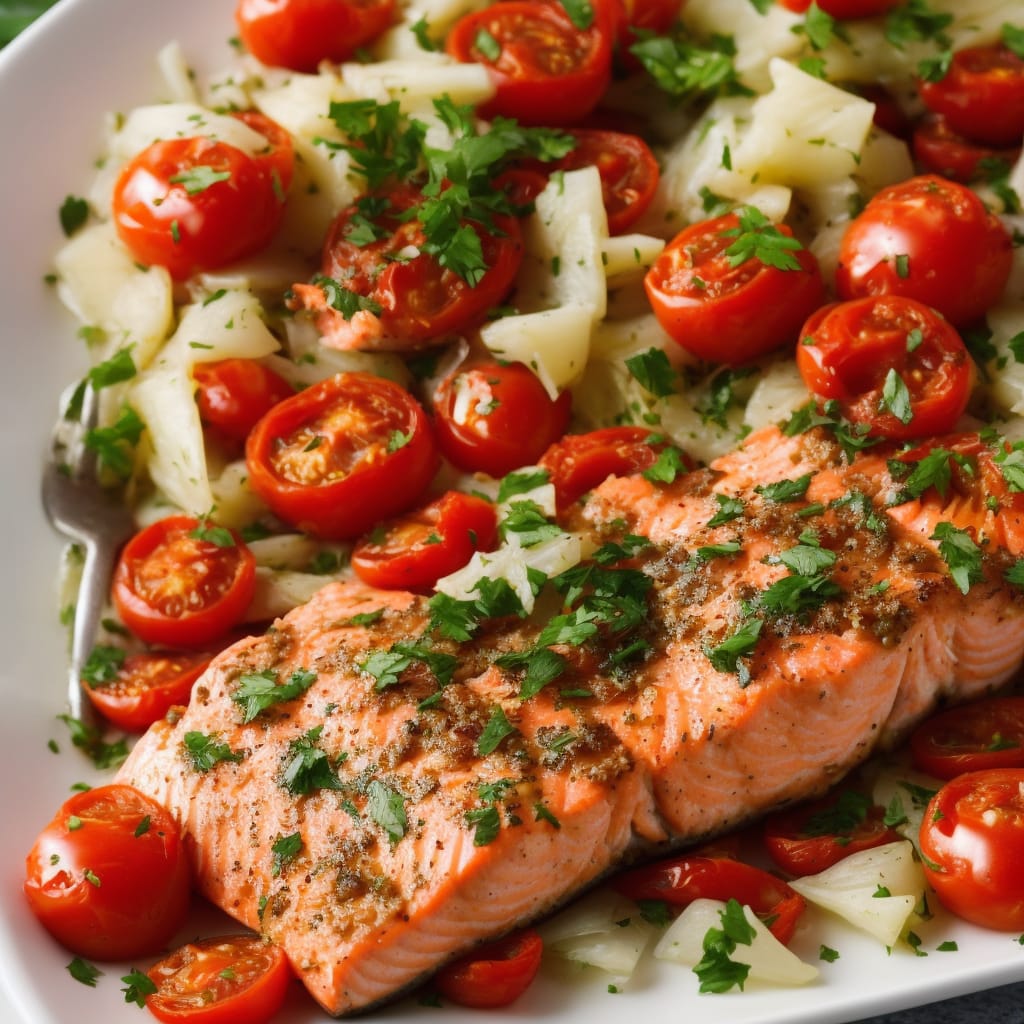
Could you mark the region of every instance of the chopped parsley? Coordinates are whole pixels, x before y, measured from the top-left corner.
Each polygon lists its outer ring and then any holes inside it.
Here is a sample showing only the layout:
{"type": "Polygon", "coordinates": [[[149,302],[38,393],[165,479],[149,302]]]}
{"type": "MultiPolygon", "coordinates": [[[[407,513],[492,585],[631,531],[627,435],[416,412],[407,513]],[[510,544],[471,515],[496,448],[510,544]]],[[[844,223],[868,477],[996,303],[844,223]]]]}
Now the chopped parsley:
{"type": "Polygon", "coordinates": [[[272,867],[271,872],[273,877],[279,877],[283,869],[303,851],[304,844],[301,833],[297,832],[279,838],[271,845],[272,861],[272,867]]]}
{"type": "Polygon", "coordinates": [[[102,976],[103,972],[93,964],[80,957],[76,957],[65,966],[73,979],[89,987],[96,987],[98,978],[102,976]]]}
{"type": "Polygon", "coordinates": [[[984,579],[982,564],[982,550],[967,531],[956,527],[950,522],[939,522],[930,539],[939,541],[939,553],[945,562],[954,581],[961,593],[966,595],[972,586],[984,579]]]}
{"type": "Polygon", "coordinates": [[[402,795],[379,780],[373,779],[367,788],[369,817],[387,833],[393,844],[405,836],[408,825],[404,799],[402,795]]]}
{"type": "Polygon", "coordinates": [[[304,694],[316,680],[317,676],[316,672],[300,669],[293,672],[286,683],[278,684],[277,673],[272,670],[246,673],[239,677],[239,685],[230,698],[242,709],[244,723],[249,723],[264,711],[276,704],[292,700],[304,694]]]}
{"type": "Polygon", "coordinates": [[[751,945],[756,935],[754,928],[746,918],[742,905],[732,897],[720,913],[721,928],[709,928],[703,939],[703,957],[692,970],[700,980],[699,992],[722,993],[737,987],[742,991],[751,966],[731,960],[731,955],[738,945],[751,945]]]}
{"type": "Polygon", "coordinates": [[[804,248],[798,240],[784,233],[754,206],[738,207],[735,212],[740,224],[736,227],[724,230],[721,237],[734,239],[725,250],[730,266],[736,267],[751,259],[756,259],[765,265],[786,271],[801,269],[801,264],[793,253],[804,248]]]}
{"type": "Polygon", "coordinates": [[[290,741],[288,753],[281,776],[282,785],[293,795],[303,795],[322,789],[336,790],[341,789],[342,785],[327,753],[317,745],[323,729],[321,725],[310,729],[303,735],[290,741]]]}
{"type": "Polygon", "coordinates": [[[631,375],[648,391],[656,397],[665,397],[673,394],[675,390],[676,371],[670,364],[667,354],[664,350],[653,347],[645,351],[625,359],[625,364],[631,375]]]}
{"type": "Polygon", "coordinates": [[[232,750],[228,744],[219,742],[218,734],[204,734],[198,731],[191,731],[186,733],[183,739],[184,756],[189,765],[196,771],[204,773],[209,771],[219,762],[242,762],[244,755],[241,751],[232,750]]]}

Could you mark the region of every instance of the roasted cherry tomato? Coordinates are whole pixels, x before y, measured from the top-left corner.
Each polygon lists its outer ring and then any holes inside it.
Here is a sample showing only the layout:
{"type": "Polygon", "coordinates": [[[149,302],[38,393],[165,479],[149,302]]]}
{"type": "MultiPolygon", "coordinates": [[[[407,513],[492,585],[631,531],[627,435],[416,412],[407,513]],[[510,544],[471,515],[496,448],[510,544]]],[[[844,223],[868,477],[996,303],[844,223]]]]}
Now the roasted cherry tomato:
{"type": "Polygon", "coordinates": [[[1016,161],[1020,154],[1020,148],[997,148],[969,140],[953,131],[947,120],[940,115],[932,115],[922,119],[914,129],[912,139],[913,151],[916,162],[924,170],[964,184],[990,175],[991,169],[1003,167],[1009,169],[1016,161]]]}
{"type": "Polygon", "coordinates": [[[900,835],[883,823],[884,808],[873,806],[868,798],[854,790],[844,789],[831,794],[824,798],[770,815],[764,822],[764,844],[774,863],[789,875],[802,876],[820,873],[850,854],[898,840],[900,835]]]}
{"type": "Polygon", "coordinates": [[[522,363],[495,363],[479,364],[458,370],[443,380],[434,396],[435,420],[439,445],[443,454],[459,468],[472,472],[481,471],[497,478],[522,466],[533,464],[554,440],[562,436],[568,424],[571,412],[571,398],[568,390],[553,401],[535,374],[522,363]]]}
{"type": "Polygon", "coordinates": [[[954,53],[947,74],[935,81],[924,80],[918,83],[920,96],[928,108],[946,118],[952,130],[969,139],[996,146],[1019,145],[1024,131],[1024,60],[1006,45],[1001,43],[962,49],[954,53]]]}
{"type": "Polygon", "coordinates": [[[146,795],[126,785],[114,784],[91,789],[71,796],[39,836],[27,858],[24,891],[36,916],[57,940],[77,954],[94,959],[109,960],[142,957],[160,950],[183,922],[190,904],[190,878],[187,858],[177,826],[167,811],[146,795]]]}
{"type": "Polygon", "coordinates": [[[628,51],[638,38],[638,33],[650,33],[656,36],[668,35],[679,16],[686,0],[620,0],[616,33],[617,58],[630,70],[640,64],[628,51]]]}
{"type": "Polygon", "coordinates": [[[927,805],[919,835],[924,873],[943,904],[955,914],[982,927],[1017,932],[1024,930],[1024,824],[1024,769],[995,769],[965,773],[946,783],[927,805]]]}
{"type": "Polygon", "coordinates": [[[681,908],[702,897],[725,901],[734,898],[751,909],[766,922],[775,937],[786,944],[793,936],[797,922],[806,905],[805,900],[783,880],[763,870],[727,857],[684,856],[629,870],[615,879],[612,884],[620,892],[633,900],[659,900],[681,908]]]}
{"type": "Polygon", "coordinates": [[[880,190],[849,225],[841,242],[835,282],[841,299],[883,294],[905,295],[933,307],[958,327],[980,318],[1002,295],[1012,267],[1012,238],[997,217],[988,211],[977,195],[968,187],[935,175],[922,175],[880,190]]]}
{"type": "Polygon", "coordinates": [[[418,502],[440,463],[430,422],[416,399],[402,387],[383,378],[364,373],[342,373],[314,385],[274,406],[250,432],[245,450],[250,486],[284,522],[317,536],[336,539],[353,538],[370,529],[377,521],[406,511],[418,502]]]}
{"type": "Polygon", "coordinates": [[[357,543],[352,553],[351,564],[358,576],[370,585],[386,589],[424,590],[433,587],[437,580],[467,565],[474,552],[493,549],[498,534],[495,507],[484,499],[456,491],[448,491],[430,504],[376,528],[357,543]]]}
{"type": "Polygon", "coordinates": [[[226,438],[243,442],[254,425],[272,406],[295,393],[295,389],[277,373],[254,359],[230,358],[221,361],[195,364],[192,374],[197,387],[196,398],[203,424],[213,428],[226,438]]]}
{"type": "Polygon", "coordinates": [[[911,735],[910,748],[915,766],[927,773],[946,780],[968,772],[1001,768],[1024,769],[1024,697],[1010,696],[986,699],[948,709],[925,720],[911,735]]]}
{"type": "Polygon", "coordinates": [[[91,702],[105,718],[120,729],[130,732],[141,732],[163,717],[172,706],[188,704],[193,684],[203,672],[211,660],[209,655],[180,652],[146,652],[127,655],[118,663],[112,663],[100,678],[93,677],[86,680],[85,690],[91,702]]]}
{"type": "Polygon", "coordinates": [[[611,79],[612,6],[607,0],[598,0],[589,6],[588,27],[579,28],[561,4],[535,0],[506,0],[460,17],[449,33],[446,44],[447,52],[461,62],[479,62],[488,69],[496,88],[496,95],[478,109],[483,117],[506,116],[525,124],[562,125],[575,123],[595,108],[611,79]]]}
{"type": "Polygon", "coordinates": [[[951,431],[966,407],[973,383],[973,365],[958,331],[932,309],[915,300],[897,295],[883,295],[823,306],[808,319],[796,349],[797,365],[808,388],[818,399],[838,401],[843,416],[852,422],[867,425],[872,435],[901,441],[951,431]]]}
{"type": "Polygon", "coordinates": [[[441,995],[459,1005],[481,1009],[501,1007],[512,1003],[530,986],[540,966],[543,950],[541,935],[531,929],[526,929],[476,949],[468,956],[444,967],[436,974],[435,985],[441,995]]]}
{"type": "Polygon", "coordinates": [[[255,592],[255,558],[243,541],[230,530],[178,514],[158,521],[138,532],[123,549],[113,575],[112,600],[124,624],[145,643],[198,649],[220,638],[242,620],[255,592]]]}
{"type": "Polygon", "coordinates": [[[225,935],[195,941],[187,944],[153,966],[147,973],[158,990],[146,997],[146,1007],[158,1020],[172,1024],[264,1024],[271,1019],[283,1004],[293,975],[284,950],[255,935],[225,935]]]}
{"type": "MultiPolygon", "coordinates": [[[[842,20],[869,17],[884,13],[899,4],[903,0],[818,0],[817,7],[834,18],[842,20]]],[[[805,13],[809,8],[813,0],[777,0],[780,5],[795,13],[805,13]]]]}
{"type": "Polygon", "coordinates": [[[792,240],[792,232],[784,224],[774,228],[750,207],[740,215],[732,213],[688,226],[667,245],[645,277],[645,289],[658,322],[679,345],[699,358],[732,366],[744,364],[796,340],[801,323],[824,301],[824,286],[815,256],[792,240]],[[764,263],[755,253],[757,236],[762,233],[791,240],[795,248],[785,253],[793,262],[793,269],[784,269],[764,263]]]}
{"type": "Polygon", "coordinates": [[[322,61],[340,62],[348,60],[362,47],[371,42],[395,21],[395,0],[239,0],[235,15],[241,41],[249,52],[264,64],[307,73],[314,72],[322,61]]]}
{"type": "Polygon", "coordinates": [[[259,113],[245,113],[238,116],[268,140],[266,150],[252,156],[232,145],[204,136],[156,141],[127,163],[114,185],[113,218],[119,237],[140,263],[165,266],[174,278],[183,279],[198,271],[218,268],[261,250],[271,239],[281,220],[293,166],[291,138],[280,126],[259,113]]]}

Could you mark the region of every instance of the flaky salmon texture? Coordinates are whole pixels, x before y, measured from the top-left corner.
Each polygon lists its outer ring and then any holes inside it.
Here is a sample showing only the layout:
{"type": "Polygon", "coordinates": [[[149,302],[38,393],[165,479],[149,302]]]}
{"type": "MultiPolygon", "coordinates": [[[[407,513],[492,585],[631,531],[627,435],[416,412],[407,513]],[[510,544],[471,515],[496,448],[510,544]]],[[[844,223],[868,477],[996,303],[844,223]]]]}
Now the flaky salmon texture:
{"type": "Polygon", "coordinates": [[[169,806],[185,830],[200,890],[216,905],[284,947],[299,977],[329,1014],[353,1014],[395,997],[474,944],[540,917],[625,863],[724,831],[774,807],[822,792],[878,748],[892,744],[937,703],[977,697],[1009,680],[1024,656],[1024,596],[1003,578],[1023,546],[1017,500],[986,501],[979,475],[935,473],[935,485],[914,487],[874,448],[849,461],[822,428],[790,438],[773,428],[753,434],[739,451],[665,486],[639,476],[606,480],[573,515],[572,527],[591,533],[597,558],[541,593],[535,614],[474,620],[465,606],[461,633],[425,597],[334,583],[260,636],[242,641],[216,658],[179,720],[158,723],[139,742],[119,776],[169,806]]]}

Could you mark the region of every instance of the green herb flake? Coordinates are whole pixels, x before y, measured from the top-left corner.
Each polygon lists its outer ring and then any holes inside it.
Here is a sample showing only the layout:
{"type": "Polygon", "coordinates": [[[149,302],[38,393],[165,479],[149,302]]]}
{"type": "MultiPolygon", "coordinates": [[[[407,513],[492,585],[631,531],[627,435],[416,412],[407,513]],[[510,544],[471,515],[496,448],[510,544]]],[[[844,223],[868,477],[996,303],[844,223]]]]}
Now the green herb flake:
{"type": "Polygon", "coordinates": [[[284,869],[302,852],[304,845],[301,833],[297,832],[279,838],[271,845],[272,861],[271,872],[273,877],[279,877],[284,869]]]}
{"type": "Polygon", "coordinates": [[[134,1004],[144,1009],[146,996],[156,994],[157,986],[144,972],[134,969],[120,979],[126,986],[121,990],[124,995],[125,1003],[134,1004]]]}
{"type": "Polygon", "coordinates": [[[94,965],[80,957],[76,957],[65,966],[73,979],[89,987],[96,987],[97,979],[103,975],[102,971],[94,965]]]}
{"type": "Polygon", "coordinates": [[[59,208],[59,219],[62,230],[67,237],[71,237],[87,222],[89,215],[89,206],[87,201],[83,198],[68,194],[59,208]]]}
{"type": "Polygon", "coordinates": [[[210,771],[219,762],[241,762],[245,756],[242,752],[233,750],[225,743],[221,743],[217,734],[204,734],[198,731],[191,731],[186,733],[183,739],[183,751],[185,760],[193,770],[203,773],[210,771]]]}
{"type": "Polygon", "coordinates": [[[803,250],[803,246],[798,240],[783,232],[755,207],[746,206],[736,209],[739,226],[722,231],[722,237],[734,239],[724,251],[730,266],[736,267],[751,259],[755,259],[767,266],[786,271],[801,270],[802,264],[792,253],[803,250]]]}
{"type": "Polygon", "coordinates": [[[368,787],[368,812],[371,819],[387,833],[392,844],[400,840],[406,833],[408,825],[404,799],[402,795],[377,779],[371,781],[368,787]]]}
{"type": "Polygon", "coordinates": [[[293,671],[285,683],[279,684],[274,670],[244,673],[239,678],[239,684],[232,694],[231,700],[241,708],[243,725],[251,722],[261,713],[274,705],[293,700],[305,693],[317,679],[317,672],[303,669],[293,671]]]}
{"type": "Polygon", "coordinates": [[[954,581],[961,593],[966,595],[974,584],[982,582],[984,578],[981,549],[966,530],[959,529],[948,522],[939,522],[930,539],[939,541],[939,553],[945,562],[954,581]]]}

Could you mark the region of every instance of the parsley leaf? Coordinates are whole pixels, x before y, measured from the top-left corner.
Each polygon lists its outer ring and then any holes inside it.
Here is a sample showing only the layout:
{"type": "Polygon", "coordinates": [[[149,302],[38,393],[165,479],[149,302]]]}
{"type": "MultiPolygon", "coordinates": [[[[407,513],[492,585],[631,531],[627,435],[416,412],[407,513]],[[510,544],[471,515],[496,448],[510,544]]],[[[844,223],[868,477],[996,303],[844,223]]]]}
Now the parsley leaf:
{"type": "Polygon", "coordinates": [[[111,742],[105,741],[99,729],[67,714],[56,716],[68,726],[73,745],[87,755],[98,769],[102,770],[119,767],[128,756],[128,746],[125,738],[111,742]]]}
{"type": "Polygon", "coordinates": [[[500,830],[500,817],[498,808],[492,805],[487,807],[471,809],[465,813],[465,819],[468,825],[472,827],[474,831],[473,846],[480,847],[488,845],[495,840],[500,830]]]}
{"type": "Polygon", "coordinates": [[[538,468],[510,472],[500,480],[497,502],[505,502],[514,495],[528,492],[549,482],[550,478],[547,470],[538,468]]]}
{"type": "Polygon", "coordinates": [[[718,510],[706,524],[710,528],[728,523],[742,516],[745,508],[744,502],[740,499],[727,495],[716,493],[713,497],[718,505],[718,510]]]}
{"type": "Polygon", "coordinates": [[[97,644],[91,651],[81,670],[82,679],[92,686],[100,685],[116,679],[126,657],[126,652],[123,648],[106,645],[97,644]]]}
{"type": "Polygon", "coordinates": [[[133,969],[128,975],[122,976],[120,980],[127,986],[121,990],[124,994],[125,1002],[130,1004],[134,1003],[140,1007],[145,1007],[145,996],[154,994],[157,990],[157,986],[144,972],[133,969]]]}
{"type": "Polygon", "coordinates": [[[96,987],[97,979],[102,976],[103,972],[93,964],[80,957],[76,957],[66,965],[69,973],[73,979],[89,987],[96,987]]]}
{"type": "Polygon", "coordinates": [[[527,548],[561,535],[561,528],[546,517],[540,507],[535,502],[527,500],[511,503],[505,516],[499,524],[499,529],[503,539],[514,533],[517,536],[522,547],[527,548]]]}
{"type": "Polygon", "coordinates": [[[688,472],[689,468],[681,451],[672,445],[663,449],[659,454],[655,462],[642,472],[643,477],[652,482],[669,484],[673,482],[680,476],[688,472]]]}
{"type": "Polygon", "coordinates": [[[666,351],[653,347],[645,351],[625,359],[625,364],[630,373],[646,390],[657,397],[665,397],[674,393],[676,372],[670,363],[666,351]]]}
{"type": "Polygon", "coordinates": [[[746,621],[730,636],[716,646],[705,648],[705,653],[714,668],[720,672],[738,674],[743,685],[750,680],[749,671],[741,661],[755,650],[764,622],[759,618],[751,618],[746,621]]]}
{"type": "Polygon", "coordinates": [[[376,315],[381,313],[382,309],[378,303],[371,299],[347,288],[340,282],[328,276],[317,274],[311,281],[323,291],[325,300],[331,308],[341,313],[346,320],[351,320],[356,313],[363,311],[368,311],[376,315]]]}
{"type": "Polygon", "coordinates": [[[638,32],[641,39],[630,47],[630,53],[637,58],[659,88],[670,95],[686,101],[712,97],[716,95],[749,95],[751,91],[741,83],[733,61],[736,51],[734,41],[729,37],[714,34],[705,45],[699,45],[687,38],[662,36],[638,32]]]}
{"type": "Polygon", "coordinates": [[[912,402],[909,390],[904,380],[895,368],[890,368],[885,378],[879,405],[879,412],[888,412],[905,425],[909,424],[913,418],[912,402]]]}
{"type": "Polygon", "coordinates": [[[88,447],[97,453],[100,465],[108,469],[120,479],[125,480],[130,476],[134,465],[134,449],[141,437],[144,427],[144,423],[131,407],[123,407],[115,424],[109,427],[92,428],[86,435],[85,442],[88,447]]]}
{"type": "Polygon", "coordinates": [[[756,933],[746,918],[741,904],[731,897],[719,915],[723,927],[709,929],[703,940],[703,958],[692,970],[700,980],[700,992],[722,993],[736,987],[742,990],[750,970],[749,964],[735,962],[729,958],[739,944],[750,945],[753,941],[756,933]]]}
{"type": "Polygon", "coordinates": [[[59,218],[62,230],[66,236],[70,237],[85,224],[89,216],[89,204],[84,198],[68,195],[63,202],[59,210],[59,218]]]}
{"type": "Polygon", "coordinates": [[[304,845],[301,833],[298,832],[279,837],[271,846],[272,860],[272,877],[279,877],[283,869],[302,852],[304,845]]]}
{"type": "Polygon", "coordinates": [[[486,756],[498,748],[506,737],[517,732],[516,728],[510,723],[502,708],[496,705],[492,710],[490,717],[477,741],[476,748],[478,754],[486,756]]]}
{"type": "Polygon", "coordinates": [[[802,499],[805,495],[812,477],[812,473],[807,473],[798,478],[782,480],[769,484],[756,486],[754,491],[769,501],[776,503],[788,503],[802,499]]]}
{"type": "Polygon", "coordinates": [[[984,579],[982,567],[982,551],[966,530],[959,529],[949,522],[939,522],[930,539],[939,541],[939,553],[946,563],[952,577],[959,590],[966,595],[973,584],[980,582],[984,579]]]}
{"type": "Polygon", "coordinates": [[[113,356],[91,368],[88,374],[89,380],[93,387],[97,390],[131,379],[136,376],[137,370],[129,347],[118,350],[113,356]]]}
{"type": "Polygon", "coordinates": [[[405,835],[408,824],[404,800],[400,794],[375,778],[368,785],[369,817],[387,833],[393,844],[405,835]]]}
{"type": "Polygon", "coordinates": [[[276,704],[292,700],[305,693],[317,679],[316,672],[300,669],[293,672],[286,683],[278,685],[276,672],[272,670],[246,673],[239,677],[239,685],[231,696],[232,701],[240,706],[243,712],[243,723],[250,723],[262,712],[276,704]]]}
{"type": "Polygon", "coordinates": [[[219,743],[217,734],[204,734],[198,731],[191,731],[186,733],[183,739],[184,757],[193,770],[204,773],[210,771],[218,762],[241,762],[244,756],[243,752],[232,750],[227,743],[219,743]]]}
{"type": "Polygon", "coordinates": [[[721,237],[734,239],[725,250],[730,266],[735,268],[750,259],[757,259],[764,265],[783,270],[801,270],[801,264],[792,252],[803,250],[803,245],[796,239],[784,233],[754,206],[737,207],[736,214],[740,225],[724,230],[721,237]]]}
{"type": "Polygon", "coordinates": [[[309,729],[304,735],[290,741],[288,757],[282,775],[282,784],[292,795],[304,795],[320,789],[338,790],[343,787],[326,751],[316,745],[322,732],[323,725],[309,729]]]}

